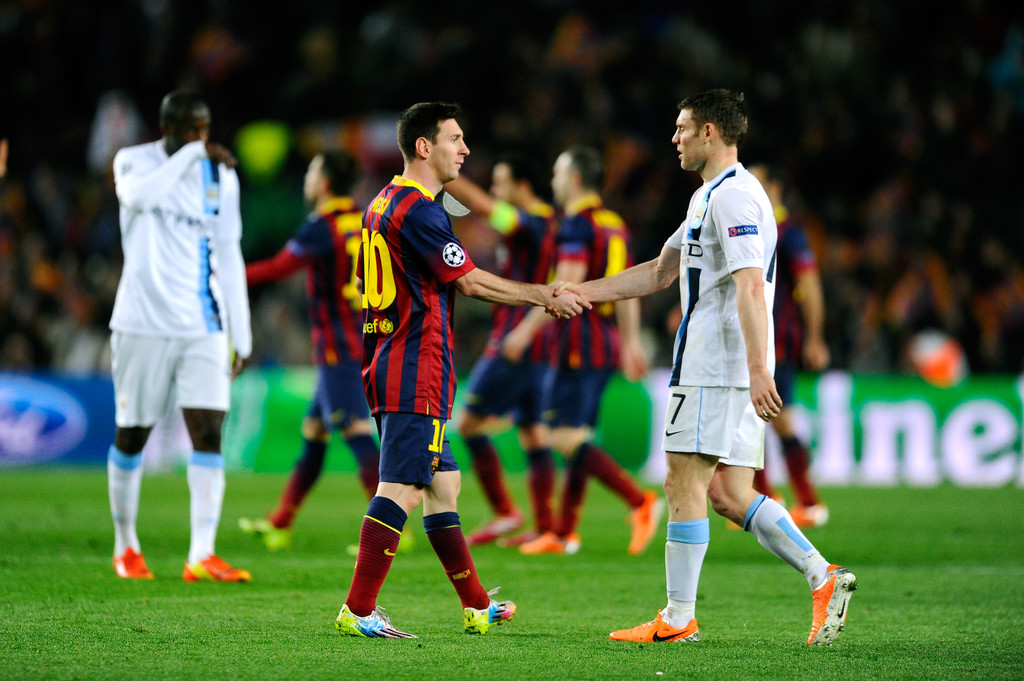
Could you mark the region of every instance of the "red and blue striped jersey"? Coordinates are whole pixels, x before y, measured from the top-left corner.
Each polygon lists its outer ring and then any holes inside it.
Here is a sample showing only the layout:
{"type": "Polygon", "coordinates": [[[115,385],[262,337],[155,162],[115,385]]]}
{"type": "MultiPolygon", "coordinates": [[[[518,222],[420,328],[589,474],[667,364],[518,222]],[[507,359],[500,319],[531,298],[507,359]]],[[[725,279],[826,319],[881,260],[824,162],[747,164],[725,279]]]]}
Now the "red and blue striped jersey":
{"type": "MultiPolygon", "coordinates": [[[[507,227],[498,258],[500,274],[508,279],[529,283],[548,284],[552,278],[555,256],[555,247],[558,225],[553,207],[545,203],[539,203],[528,210],[520,208],[515,209],[514,224],[507,227]]],[[[492,331],[484,352],[485,356],[493,357],[499,354],[502,341],[522,320],[531,308],[527,306],[494,305],[492,331]]],[[[526,358],[533,361],[546,361],[550,355],[550,335],[542,331],[538,333],[526,354],[526,358]]]]}
{"type": "Polygon", "coordinates": [[[309,301],[308,314],[311,326],[313,360],[316,364],[331,366],[345,361],[361,361],[362,312],[359,293],[355,284],[356,272],[355,267],[361,241],[361,212],[351,197],[337,197],[319,206],[275,257],[249,264],[245,269],[249,286],[280,280],[303,268],[308,272],[306,285],[309,301]]]}
{"type": "Polygon", "coordinates": [[[368,403],[373,414],[384,412],[408,412],[450,418],[456,389],[453,330],[452,326],[457,279],[476,268],[453,232],[448,215],[432,194],[418,183],[397,176],[377,196],[364,213],[359,271],[364,281],[363,378],[368,403]]]}
{"type": "MultiPolygon", "coordinates": [[[[557,239],[557,259],[581,262],[587,265],[585,280],[598,279],[619,273],[633,264],[630,244],[631,235],[623,219],[616,213],[605,207],[598,197],[586,197],[572,207],[571,216],[562,220],[557,239]]],[[[552,364],[566,368],[619,369],[620,342],[614,303],[602,303],[569,320],[555,324],[556,349],[552,356],[552,364]]]]}
{"type": "Polygon", "coordinates": [[[777,363],[786,362],[799,366],[802,357],[803,325],[801,310],[795,296],[795,286],[798,275],[817,269],[816,257],[810,245],[802,224],[781,207],[775,207],[778,224],[778,274],[774,310],[775,344],[777,363]]]}

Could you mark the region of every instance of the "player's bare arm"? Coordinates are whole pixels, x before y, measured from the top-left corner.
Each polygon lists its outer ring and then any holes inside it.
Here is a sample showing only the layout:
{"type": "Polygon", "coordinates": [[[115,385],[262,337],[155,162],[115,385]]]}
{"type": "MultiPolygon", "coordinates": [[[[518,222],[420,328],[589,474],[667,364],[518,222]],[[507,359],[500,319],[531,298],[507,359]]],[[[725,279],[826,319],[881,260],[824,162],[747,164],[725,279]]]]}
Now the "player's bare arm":
{"type": "Polygon", "coordinates": [[[623,300],[642,297],[667,288],[679,277],[680,250],[665,245],[658,258],[636,265],[613,276],[576,284],[570,281],[555,281],[556,293],[569,290],[582,294],[593,303],[623,300]]]}
{"type": "Polygon", "coordinates": [[[796,276],[795,289],[802,318],[804,322],[805,334],[802,351],[804,363],[809,370],[821,371],[828,366],[830,359],[828,347],[824,340],[824,300],[821,282],[817,269],[810,269],[796,276]]]}
{"type": "Polygon", "coordinates": [[[764,300],[764,285],[761,268],[743,268],[732,273],[737,289],[737,308],[746,350],[750,382],[751,401],[759,417],[768,422],[779,415],[783,406],[781,398],[776,389],[774,378],[767,366],[767,340],[768,336],[767,309],[764,300]]]}
{"type": "Polygon", "coordinates": [[[237,159],[230,151],[219,143],[211,142],[205,142],[206,152],[211,161],[218,164],[223,164],[229,168],[235,168],[237,165],[237,159]]]}
{"type": "Polygon", "coordinates": [[[555,296],[551,285],[528,284],[512,281],[477,268],[457,279],[455,283],[460,292],[464,295],[495,303],[513,305],[532,305],[545,308],[553,316],[561,318],[570,318],[592,307],[585,297],[573,294],[568,298],[563,295],[555,296]]]}
{"type": "Polygon", "coordinates": [[[620,360],[623,374],[630,381],[638,381],[648,372],[648,360],[642,345],[640,335],[641,326],[640,301],[636,298],[615,302],[616,315],[621,336],[620,360]]]}
{"type": "MultiPolygon", "coordinates": [[[[545,310],[536,309],[530,311],[502,342],[502,355],[512,361],[519,361],[537,332],[554,317],[558,317],[545,307],[545,310]]],[[[555,272],[556,281],[549,285],[554,296],[560,297],[565,294],[558,288],[558,284],[582,282],[585,278],[587,267],[584,263],[562,260],[557,264],[555,272]]]]}

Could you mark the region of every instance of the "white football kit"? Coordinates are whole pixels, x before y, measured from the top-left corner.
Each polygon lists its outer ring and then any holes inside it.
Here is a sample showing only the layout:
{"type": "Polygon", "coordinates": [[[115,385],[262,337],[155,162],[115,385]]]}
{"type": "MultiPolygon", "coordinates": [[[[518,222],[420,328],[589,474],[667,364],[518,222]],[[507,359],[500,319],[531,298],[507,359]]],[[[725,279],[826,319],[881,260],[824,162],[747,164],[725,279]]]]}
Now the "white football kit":
{"type": "Polygon", "coordinates": [[[238,357],[248,357],[252,347],[249,306],[240,242],[241,232],[239,179],[233,169],[209,161],[203,141],[188,143],[169,157],[161,141],[121,149],[114,158],[115,187],[119,201],[124,264],[111,319],[114,376],[118,426],[150,426],[163,414],[170,398],[164,387],[202,386],[202,390],[178,390],[177,406],[228,410],[230,389],[229,358],[225,331],[238,357]],[[129,351],[133,343],[146,348],[159,339],[171,339],[181,352],[129,351]],[[191,362],[186,348],[194,344],[202,349],[203,361],[191,362]],[[166,375],[168,380],[154,382],[153,370],[166,375]],[[140,372],[139,362],[160,364],[140,372]]]}
{"type": "Polygon", "coordinates": [[[758,180],[737,162],[698,189],[691,199],[685,220],[665,244],[680,251],[680,289],[683,318],[675,342],[670,388],[672,392],[665,416],[665,451],[694,452],[720,457],[723,463],[763,468],[764,422],[758,418],[750,401],[746,350],[736,302],[736,286],[731,273],[744,268],[758,267],[762,273],[767,320],[767,370],[774,371],[775,355],[772,313],[775,285],[777,228],[771,203],[758,180]]]}

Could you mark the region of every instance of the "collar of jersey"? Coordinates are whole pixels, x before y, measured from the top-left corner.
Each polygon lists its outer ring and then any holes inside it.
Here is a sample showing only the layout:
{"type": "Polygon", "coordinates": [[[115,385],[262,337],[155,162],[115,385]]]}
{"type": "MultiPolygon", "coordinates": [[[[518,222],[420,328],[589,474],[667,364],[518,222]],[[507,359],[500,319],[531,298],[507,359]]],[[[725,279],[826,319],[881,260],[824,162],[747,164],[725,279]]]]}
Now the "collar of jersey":
{"type": "Polygon", "coordinates": [[[589,194],[582,197],[566,207],[566,213],[572,215],[577,214],[587,209],[599,207],[602,203],[601,197],[595,194],[589,194]]]}
{"type": "Polygon", "coordinates": [[[322,215],[327,215],[336,212],[344,212],[352,210],[354,206],[354,200],[350,197],[335,197],[330,199],[318,206],[317,212],[322,215]]]}
{"type": "Polygon", "coordinates": [[[413,180],[402,177],[403,176],[395,175],[391,183],[400,186],[405,186],[412,187],[417,189],[431,200],[435,199],[434,194],[418,183],[413,180]]]}
{"type": "Polygon", "coordinates": [[[541,201],[530,206],[527,210],[528,214],[543,217],[551,217],[554,213],[554,209],[551,205],[541,201]]]}
{"type": "Polygon", "coordinates": [[[743,168],[742,163],[736,162],[725,169],[717,176],[712,180],[704,184],[706,185],[710,185],[714,187],[721,183],[729,173],[736,171],[743,168]]]}

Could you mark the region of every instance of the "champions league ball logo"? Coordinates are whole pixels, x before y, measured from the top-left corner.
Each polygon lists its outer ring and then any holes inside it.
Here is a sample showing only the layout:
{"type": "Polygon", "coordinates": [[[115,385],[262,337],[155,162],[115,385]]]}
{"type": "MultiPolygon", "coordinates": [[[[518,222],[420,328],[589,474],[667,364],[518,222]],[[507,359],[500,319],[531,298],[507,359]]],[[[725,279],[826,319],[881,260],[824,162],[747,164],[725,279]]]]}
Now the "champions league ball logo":
{"type": "Polygon", "coordinates": [[[444,246],[442,255],[445,263],[451,267],[459,267],[465,262],[466,258],[465,252],[463,250],[458,244],[450,242],[444,246]]]}

